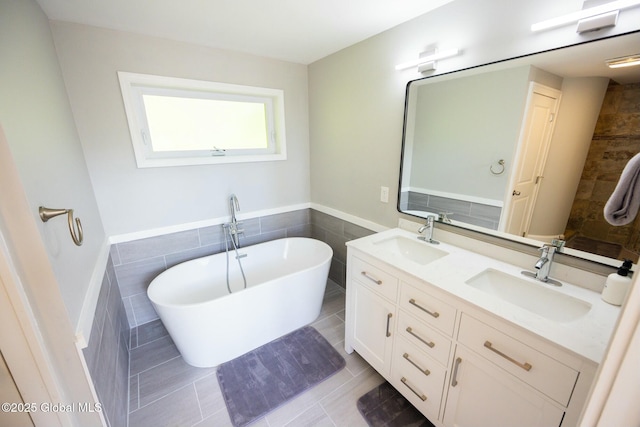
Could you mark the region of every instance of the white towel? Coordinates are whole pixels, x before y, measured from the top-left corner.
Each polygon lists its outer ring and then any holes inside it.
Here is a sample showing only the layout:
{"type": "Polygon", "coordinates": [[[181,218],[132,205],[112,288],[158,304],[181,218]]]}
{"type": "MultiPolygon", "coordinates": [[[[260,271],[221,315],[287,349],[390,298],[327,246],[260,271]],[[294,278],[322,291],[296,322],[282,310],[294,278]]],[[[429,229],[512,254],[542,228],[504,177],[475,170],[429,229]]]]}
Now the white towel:
{"type": "Polygon", "coordinates": [[[631,223],[635,218],[640,207],[640,153],[634,156],[627,164],[622,173],[614,191],[605,205],[604,210],[604,216],[607,222],[615,226],[621,226],[631,223]]]}

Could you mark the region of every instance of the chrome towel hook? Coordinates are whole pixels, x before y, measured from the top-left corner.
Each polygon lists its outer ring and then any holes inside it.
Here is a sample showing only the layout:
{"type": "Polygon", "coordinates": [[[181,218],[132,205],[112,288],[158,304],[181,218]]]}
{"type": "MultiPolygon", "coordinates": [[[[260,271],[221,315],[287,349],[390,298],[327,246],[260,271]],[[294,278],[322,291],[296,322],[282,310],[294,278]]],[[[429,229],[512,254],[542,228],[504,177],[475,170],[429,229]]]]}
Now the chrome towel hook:
{"type": "Polygon", "coordinates": [[[77,234],[74,226],[73,209],[53,209],[40,206],[39,209],[39,215],[42,221],[46,222],[50,219],[60,215],[67,214],[68,224],[71,237],[73,241],[77,246],[81,246],[83,242],[83,231],[80,219],[78,218],[75,219],[75,223],[77,227],[77,234]]]}
{"type": "Polygon", "coordinates": [[[503,159],[501,159],[496,163],[502,168],[498,171],[494,171],[493,169],[493,165],[490,165],[490,172],[494,175],[501,175],[505,170],[505,160],[503,159]]]}

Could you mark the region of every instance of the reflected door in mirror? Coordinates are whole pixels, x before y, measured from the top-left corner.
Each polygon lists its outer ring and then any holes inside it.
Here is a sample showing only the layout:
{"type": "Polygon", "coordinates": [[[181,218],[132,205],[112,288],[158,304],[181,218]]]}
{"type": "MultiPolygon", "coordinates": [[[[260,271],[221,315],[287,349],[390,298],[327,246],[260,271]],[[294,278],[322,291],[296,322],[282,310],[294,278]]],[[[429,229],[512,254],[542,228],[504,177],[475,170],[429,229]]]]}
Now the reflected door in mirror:
{"type": "MultiPolygon", "coordinates": [[[[529,233],[529,229],[539,190],[542,183],[542,177],[548,154],[561,95],[560,91],[539,84],[531,83],[525,116],[511,182],[511,197],[506,196],[507,203],[504,210],[501,229],[509,233],[526,237],[529,233]]],[[[558,230],[558,234],[562,234],[564,229],[558,230]]]]}

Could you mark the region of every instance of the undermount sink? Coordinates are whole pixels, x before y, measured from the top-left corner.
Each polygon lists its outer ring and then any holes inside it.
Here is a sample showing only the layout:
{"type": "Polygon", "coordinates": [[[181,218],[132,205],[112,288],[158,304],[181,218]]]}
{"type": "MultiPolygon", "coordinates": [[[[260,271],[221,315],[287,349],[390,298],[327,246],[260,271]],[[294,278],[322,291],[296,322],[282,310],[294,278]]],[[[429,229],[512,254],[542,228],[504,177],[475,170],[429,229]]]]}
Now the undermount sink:
{"type": "Polygon", "coordinates": [[[487,269],[465,282],[466,284],[489,294],[553,321],[564,322],[572,321],[581,317],[588,313],[591,308],[591,304],[587,302],[546,287],[547,285],[518,277],[493,269],[487,269]]]}
{"type": "Polygon", "coordinates": [[[395,236],[373,243],[378,247],[385,250],[392,255],[410,260],[421,265],[427,264],[445,256],[449,253],[436,248],[425,242],[401,236],[395,236]]]}

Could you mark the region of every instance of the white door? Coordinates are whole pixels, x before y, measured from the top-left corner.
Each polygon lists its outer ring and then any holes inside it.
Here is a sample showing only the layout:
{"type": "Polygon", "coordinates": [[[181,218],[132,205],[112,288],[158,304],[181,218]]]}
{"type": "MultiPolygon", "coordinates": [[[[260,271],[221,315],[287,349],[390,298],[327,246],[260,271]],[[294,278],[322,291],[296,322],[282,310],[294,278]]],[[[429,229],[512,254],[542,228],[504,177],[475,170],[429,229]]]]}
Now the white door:
{"type": "Polygon", "coordinates": [[[394,331],[393,326],[395,321],[394,316],[395,306],[353,280],[353,305],[354,309],[353,342],[353,347],[371,366],[384,375],[389,375],[391,366],[391,347],[394,331]]]}
{"type": "MultiPolygon", "coordinates": [[[[60,403],[65,397],[76,396],[75,402],[90,401],[94,399],[79,356],[71,327],[64,329],[59,327],[67,316],[51,266],[38,230],[33,210],[27,201],[23,187],[0,123],[0,198],[3,202],[0,206],[0,348],[2,355],[23,400],[28,403],[60,403]]],[[[58,411],[46,411],[39,408],[30,414],[34,424],[38,426],[97,425],[107,425],[102,413],[58,411]]],[[[0,426],[11,425],[0,421],[0,426]]]]}
{"type": "Polygon", "coordinates": [[[559,105],[560,95],[559,91],[532,82],[530,87],[526,111],[520,136],[519,146],[516,152],[516,157],[506,200],[504,217],[505,225],[504,230],[508,233],[523,236],[527,236],[540,186],[543,180],[543,172],[547,157],[555,123],[555,119],[559,105]]]}
{"type": "Polygon", "coordinates": [[[564,411],[556,405],[551,403],[510,374],[502,370],[459,344],[457,350],[444,415],[444,425],[454,427],[490,427],[507,426],[530,427],[558,427],[563,419],[564,411]]]}

